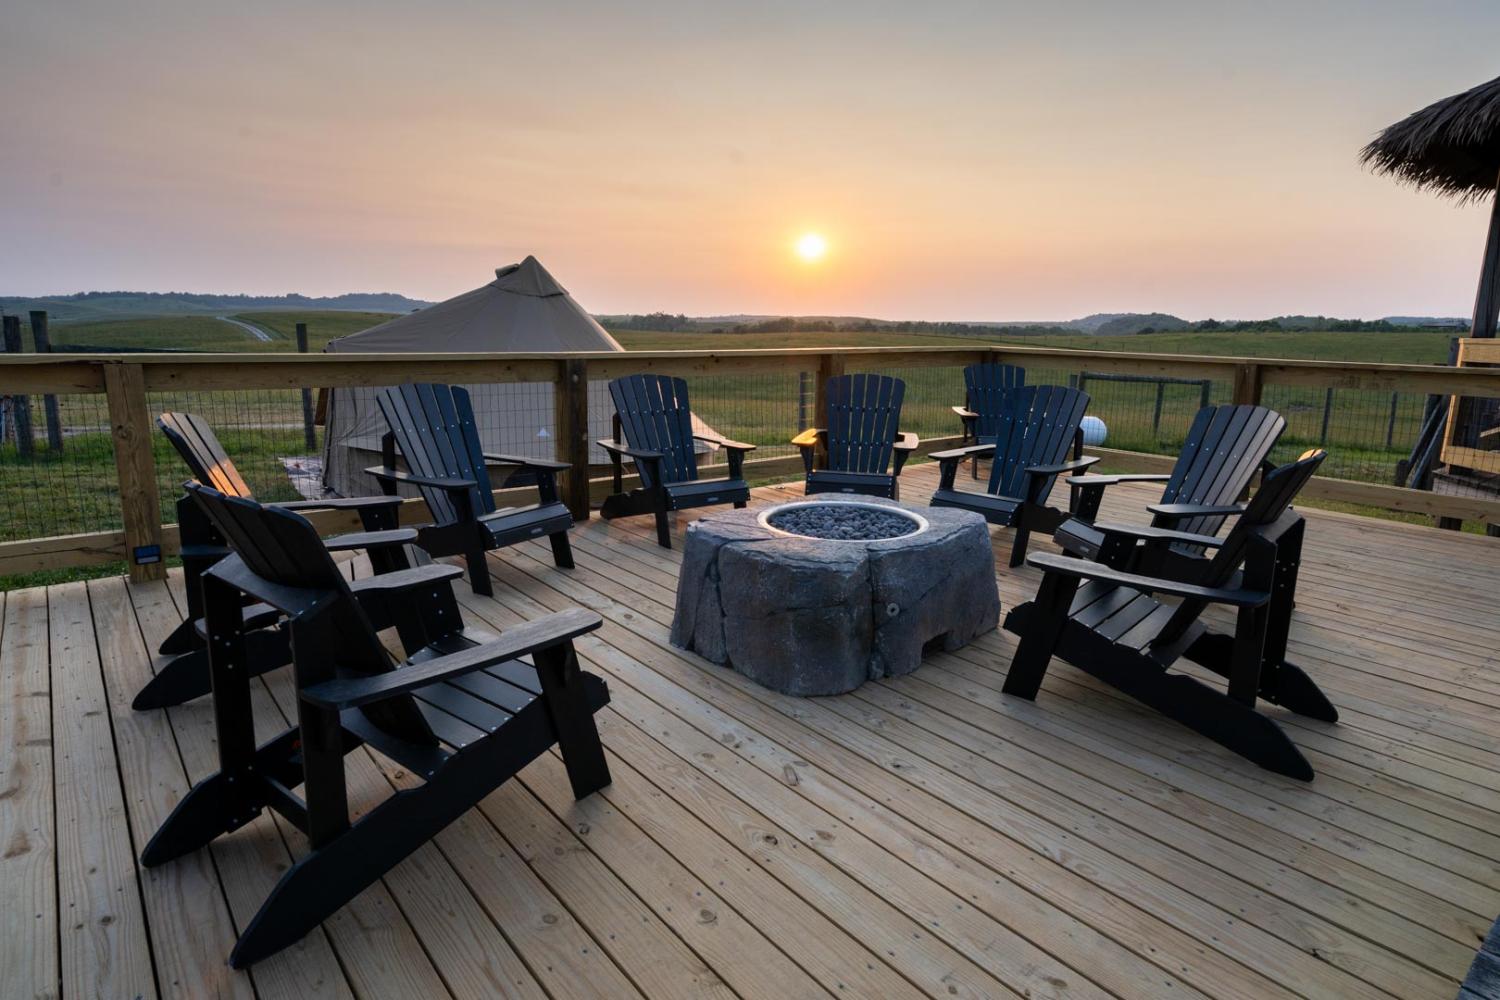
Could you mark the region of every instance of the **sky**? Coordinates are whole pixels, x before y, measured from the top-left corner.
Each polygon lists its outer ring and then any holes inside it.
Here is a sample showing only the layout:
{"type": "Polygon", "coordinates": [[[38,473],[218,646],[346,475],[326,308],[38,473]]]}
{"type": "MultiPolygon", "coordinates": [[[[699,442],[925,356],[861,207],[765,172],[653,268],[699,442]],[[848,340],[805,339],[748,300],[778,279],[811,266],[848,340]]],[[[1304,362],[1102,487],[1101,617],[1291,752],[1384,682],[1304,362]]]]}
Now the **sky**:
{"type": "Polygon", "coordinates": [[[6,7],[0,77],[0,294],[29,295],[105,289],[319,295],[382,290],[439,300],[485,283],[495,268],[534,253],[584,306],[597,313],[826,314],[953,320],[1065,319],[1099,311],[1166,311],[1189,318],[1254,318],[1286,313],[1468,315],[1488,213],[1486,205],[1460,207],[1362,170],[1356,153],[1378,130],[1422,106],[1495,76],[1500,4],[1489,2],[978,2],[614,3],[206,2],[21,0],[6,7]],[[793,251],[805,233],[824,236],[828,252],[810,264],[793,251]]]}

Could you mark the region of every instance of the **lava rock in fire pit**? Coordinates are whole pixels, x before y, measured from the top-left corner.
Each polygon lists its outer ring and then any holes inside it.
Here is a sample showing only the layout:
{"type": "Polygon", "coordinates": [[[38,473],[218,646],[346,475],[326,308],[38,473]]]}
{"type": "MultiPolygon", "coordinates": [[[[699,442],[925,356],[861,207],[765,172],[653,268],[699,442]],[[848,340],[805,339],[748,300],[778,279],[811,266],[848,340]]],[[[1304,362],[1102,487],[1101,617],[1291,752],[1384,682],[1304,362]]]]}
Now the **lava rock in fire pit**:
{"type": "Polygon", "coordinates": [[[1000,608],[991,540],[983,517],[970,511],[938,508],[905,508],[895,501],[866,497],[845,499],[832,496],[777,512],[729,511],[698,519],[687,532],[670,641],[778,691],[799,696],[844,693],[873,678],[910,673],[919,666],[925,649],[939,645],[948,652],[997,627],[1000,608]],[[900,519],[904,534],[876,539],[820,538],[788,533],[788,516],[827,507],[848,507],[822,515],[845,526],[900,519]]]}
{"type": "Polygon", "coordinates": [[[859,503],[814,503],[805,505],[791,506],[766,518],[770,526],[788,533],[823,539],[852,540],[881,540],[913,533],[919,529],[919,523],[905,514],[889,512],[859,503]]]}

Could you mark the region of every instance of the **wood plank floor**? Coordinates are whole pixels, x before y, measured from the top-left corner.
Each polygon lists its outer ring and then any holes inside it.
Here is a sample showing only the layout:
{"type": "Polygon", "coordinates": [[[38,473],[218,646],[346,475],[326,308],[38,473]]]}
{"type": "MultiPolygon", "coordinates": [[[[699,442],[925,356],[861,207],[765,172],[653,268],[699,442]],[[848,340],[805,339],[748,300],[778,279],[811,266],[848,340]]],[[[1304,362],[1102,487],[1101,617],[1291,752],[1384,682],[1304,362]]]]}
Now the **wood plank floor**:
{"type": "MultiPolygon", "coordinates": [[[[615,782],[585,802],[572,802],[559,758],[546,755],[299,944],[244,974],[223,964],[236,934],[305,843],[295,829],[267,815],[195,856],[146,872],[134,862],[145,840],[194,781],[214,770],[214,732],[206,704],[135,714],[128,702],[155,667],[152,651],[184,609],[180,578],[141,587],[115,578],[0,594],[0,997],[1010,997],[1453,997],[1500,906],[1500,541],[1312,510],[1291,651],[1341,708],[1339,725],[1283,719],[1319,774],[1307,785],[1270,776],[1060,664],[1033,705],[998,694],[1015,640],[998,631],[953,654],[933,655],[916,674],[827,700],[780,697],[668,645],[679,552],[656,547],[648,517],[575,529],[576,571],[555,570],[544,543],[492,555],[493,600],[460,593],[466,614],[496,630],[571,605],[597,609],[606,624],[580,644],[585,666],[608,680],[613,702],[599,717],[615,782]]],[[[350,758],[351,798],[365,808],[414,779],[363,749],[350,758]]],[[[283,728],[294,709],[286,670],[255,685],[256,724],[265,736],[283,728]]],[[[1114,490],[1104,515],[1139,521],[1149,488],[1114,490]]],[[[1005,608],[1032,596],[1038,573],[1000,570],[1005,608]]],[[[907,496],[925,498],[935,483],[930,465],[907,474],[907,496]]],[[[800,494],[792,487],[757,489],[756,504],[800,494]]],[[[997,561],[1003,568],[1010,534],[995,532],[997,561]]]]}

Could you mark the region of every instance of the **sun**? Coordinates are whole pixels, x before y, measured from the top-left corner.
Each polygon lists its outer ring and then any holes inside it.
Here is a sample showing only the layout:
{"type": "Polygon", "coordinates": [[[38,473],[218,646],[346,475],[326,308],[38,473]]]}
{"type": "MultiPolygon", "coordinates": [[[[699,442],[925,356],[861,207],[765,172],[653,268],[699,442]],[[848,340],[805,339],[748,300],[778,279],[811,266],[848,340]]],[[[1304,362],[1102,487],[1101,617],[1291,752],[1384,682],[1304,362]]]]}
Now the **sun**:
{"type": "Polygon", "coordinates": [[[795,253],[804,261],[810,263],[819,261],[826,255],[828,248],[827,240],[821,235],[814,232],[808,232],[799,237],[795,245],[795,253]]]}

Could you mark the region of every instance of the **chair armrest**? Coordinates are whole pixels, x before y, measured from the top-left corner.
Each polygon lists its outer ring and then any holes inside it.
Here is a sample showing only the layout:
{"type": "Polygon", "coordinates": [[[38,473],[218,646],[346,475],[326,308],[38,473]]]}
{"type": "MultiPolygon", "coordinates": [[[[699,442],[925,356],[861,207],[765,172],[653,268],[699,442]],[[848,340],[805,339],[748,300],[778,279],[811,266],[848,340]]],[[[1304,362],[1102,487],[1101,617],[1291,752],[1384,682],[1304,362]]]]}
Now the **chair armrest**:
{"type": "Polygon", "coordinates": [[[633,448],[622,444],[612,439],[603,439],[596,442],[599,446],[614,454],[624,455],[633,459],[645,461],[660,460],[665,456],[660,452],[633,448]]]}
{"type": "Polygon", "coordinates": [[[1077,471],[1087,468],[1100,461],[1100,457],[1086,456],[1076,460],[1055,465],[1026,467],[1025,474],[1035,476],[1044,476],[1055,475],[1077,471]]]}
{"type": "Polygon", "coordinates": [[[396,506],[402,503],[402,498],[385,496],[371,497],[335,498],[267,503],[263,505],[293,511],[328,509],[333,510],[355,510],[396,506]]]}
{"type": "Polygon", "coordinates": [[[1223,546],[1224,539],[1215,536],[1179,531],[1167,528],[1124,524],[1109,522],[1095,522],[1090,526],[1108,535],[1169,543],[1176,542],[1212,548],[1223,546]]]}
{"type": "Polygon", "coordinates": [[[1270,601],[1270,592],[1235,588],[1215,588],[1124,572],[1094,561],[1042,553],[1027,556],[1027,564],[1051,574],[1096,580],[1134,588],[1149,593],[1157,593],[1237,607],[1261,607],[1270,601]]]}
{"type": "Polygon", "coordinates": [[[424,476],[398,470],[385,466],[372,466],[364,471],[382,481],[393,483],[406,483],[417,486],[424,486],[443,489],[451,492],[464,491],[477,488],[477,481],[462,478],[436,477],[424,476]]]}
{"type": "Polygon", "coordinates": [[[1184,503],[1148,505],[1147,510],[1154,515],[1173,521],[1200,516],[1235,516],[1243,513],[1244,508],[1239,505],[1208,505],[1184,503]]]}
{"type": "Polygon", "coordinates": [[[603,619],[595,612],[576,608],[553,614],[508,630],[498,639],[417,664],[407,664],[390,673],[336,679],[301,689],[298,696],[313,704],[330,709],[353,708],[408,693],[413,690],[561,644],[600,627],[603,619]]]}
{"type": "Polygon", "coordinates": [[[963,447],[930,453],[927,458],[941,462],[959,461],[974,456],[984,457],[994,452],[996,445],[991,443],[963,447]]]}
{"type": "Polygon", "coordinates": [[[377,531],[350,533],[334,536],[324,540],[325,547],[331,552],[359,549],[379,549],[400,546],[415,542],[418,536],[416,529],[405,528],[377,531]]]}
{"type": "Polygon", "coordinates": [[[978,414],[964,406],[955,406],[951,407],[952,412],[959,416],[961,420],[974,420],[978,418],[978,414]]]}
{"type": "Polygon", "coordinates": [[[1068,485],[1086,487],[1104,487],[1125,482],[1168,482],[1171,478],[1170,474],[1132,474],[1110,475],[1089,474],[1089,475],[1069,477],[1066,481],[1068,485]]]}
{"type": "Polygon", "coordinates": [[[791,439],[791,444],[798,447],[807,448],[815,446],[819,438],[826,434],[826,430],[821,428],[808,428],[791,439]]]}
{"type": "Polygon", "coordinates": [[[444,563],[433,563],[421,566],[395,571],[355,580],[350,583],[350,589],[357,596],[377,592],[400,592],[460,577],[465,573],[463,567],[444,563]]]}
{"type": "Polygon", "coordinates": [[[571,467],[571,463],[515,455],[492,453],[483,453],[482,458],[489,463],[499,465],[518,465],[544,471],[565,471],[571,467]]]}
{"type": "Polygon", "coordinates": [[[919,446],[920,440],[918,435],[913,432],[898,432],[893,445],[894,450],[909,452],[913,451],[919,446]]]}
{"type": "Polygon", "coordinates": [[[757,446],[750,444],[735,441],[712,435],[700,435],[694,435],[694,439],[709,442],[723,447],[727,449],[745,452],[756,450],[757,446]]]}

